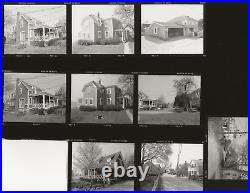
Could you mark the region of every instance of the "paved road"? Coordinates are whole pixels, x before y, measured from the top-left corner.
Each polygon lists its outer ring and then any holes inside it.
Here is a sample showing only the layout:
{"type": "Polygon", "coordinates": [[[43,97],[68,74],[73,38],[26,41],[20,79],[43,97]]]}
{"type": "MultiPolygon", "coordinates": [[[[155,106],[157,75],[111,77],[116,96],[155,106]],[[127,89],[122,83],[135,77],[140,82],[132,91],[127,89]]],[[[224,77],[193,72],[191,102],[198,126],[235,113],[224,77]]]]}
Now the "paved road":
{"type": "Polygon", "coordinates": [[[117,183],[114,184],[106,187],[100,190],[101,191],[112,190],[127,191],[133,191],[134,189],[134,181],[132,180],[126,180],[128,181],[124,181],[117,183]]]}
{"type": "Polygon", "coordinates": [[[203,190],[202,184],[189,179],[185,177],[176,177],[175,175],[167,174],[163,174],[162,177],[162,186],[163,190],[196,190],[198,191],[203,190]]]}

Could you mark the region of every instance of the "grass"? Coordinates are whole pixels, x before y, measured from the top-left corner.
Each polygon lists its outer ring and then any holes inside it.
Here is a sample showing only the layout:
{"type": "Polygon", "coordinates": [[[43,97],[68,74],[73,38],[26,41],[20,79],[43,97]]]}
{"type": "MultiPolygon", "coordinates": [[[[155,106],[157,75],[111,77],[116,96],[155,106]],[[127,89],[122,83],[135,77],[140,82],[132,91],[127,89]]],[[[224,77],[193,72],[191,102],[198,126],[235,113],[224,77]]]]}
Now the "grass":
{"type": "Polygon", "coordinates": [[[96,123],[111,124],[109,123],[116,124],[130,124],[132,123],[128,117],[125,111],[95,111],[91,112],[81,111],[77,109],[72,109],[71,112],[71,122],[74,123],[96,123]],[[103,119],[97,119],[98,114],[99,115],[101,115],[105,118],[103,119]]]}
{"type": "Polygon", "coordinates": [[[141,124],[156,124],[175,125],[200,125],[200,114],[199,112],[191,113],[187,112],[177,113],[176,112],[170,113],[153,113],[155,112],[144,114],[143,111],[137,113],[139,114],[139,118],[138,123],[141,124]]]}
{"type": "Polygon", "coordinates": [[[65,116],[56,114],[40,115],[36,115],[29,113],[26,114],[21,116],[22,115],[17,115],[16,113],[12,113],[4,112],[3,115],[3,122],[27,122],[44,123],[64,123],[65,121],[65,116]]]}
{"type": "Polygon", "coordinates": [[[73,46],[72,53],[75,54],[124,54],[124,45],[122,43],[118,45],[92,45],[86,46],[78,45],[76,42],[73,46]]]}
{"type": "Polygon", "coordinates": [[[39,47],[27,46],[26,48],[18,49],[16,45],[11,45],[5,44],[4,47],[4,54],[66,54],[66,47],[64,46],[57,46],[39,47]]]}

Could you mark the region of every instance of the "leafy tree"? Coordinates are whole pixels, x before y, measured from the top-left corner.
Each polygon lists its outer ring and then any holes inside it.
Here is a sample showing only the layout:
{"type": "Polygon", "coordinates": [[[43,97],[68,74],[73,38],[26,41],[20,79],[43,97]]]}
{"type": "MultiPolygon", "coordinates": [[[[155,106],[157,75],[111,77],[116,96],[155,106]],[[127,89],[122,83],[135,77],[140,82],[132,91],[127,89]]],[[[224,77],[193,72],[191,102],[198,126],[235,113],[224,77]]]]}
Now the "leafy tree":
{"type": "Polygon", "coordinates": [[[158,99],[158,101],[162,104],[166,103],[165,102],[165,98],[164,95],[160,95],[158,99]]]}
{"type": "Polygon", "coordinates": [[[99,158],[100,158],[102,150],[100,146],[96,143],[91,142],[87,142],[85,143],[79,143],[79,144],[76,150],[76,154],[75,152],[73,156],[74,160],[73,163],[76,168],[82,171],[86,170],[84,169],[89,169],[95,167],[99,158]]]}
{"type": "Polygon", "coordinates": [[[14,85],[12,78],[9,74],[5,74],[4,77],[4,92],[8,94],[9,93],[13,91],[15,87],[15,83],[14,85]]]}
{"type": "Polygon", "coordinates": [[[60,100],[61,104],[59,105],[66,105],[66,85],[64,84],[62,84],[58,90],[57,90],[55,94],[60,100]]]}
{"type": "Polygon", "coordinates": [[[142,159],[141,161],[142,165],[147,162],[156,159],[161,158],[161,159],[166,161],[166,163],[169,159],[169,157],[172,153],[172,151],[171,144],[165,143],[143,143],[141,149],[142,155],[142,159]]]}
{"type": "Polygon", "coordinates": [[[178,80],[174,80],[174,86],[176,89],[178,94],[184,93],[188,93],[193,87],[196,87],[195,81],[194,81],[193,77],[189,76],[184,76],[184,77],[178,80]]]}
{"type": "Polygon", "coordinates": [[[177,169],[177,175],[180,176],[188,176],[188,163],[185,161],[186,162],[182,165],[181,165],[179,169],[177,169]]]}
{"type": "Polygon", "coordinates": [[[184,93],[180,94],[179,94],[175,97],[174,106],[175,107],[181,107],[185,109],[185,110],[189,110],[190,106],[190,98],[188,94],[184,93]]]}

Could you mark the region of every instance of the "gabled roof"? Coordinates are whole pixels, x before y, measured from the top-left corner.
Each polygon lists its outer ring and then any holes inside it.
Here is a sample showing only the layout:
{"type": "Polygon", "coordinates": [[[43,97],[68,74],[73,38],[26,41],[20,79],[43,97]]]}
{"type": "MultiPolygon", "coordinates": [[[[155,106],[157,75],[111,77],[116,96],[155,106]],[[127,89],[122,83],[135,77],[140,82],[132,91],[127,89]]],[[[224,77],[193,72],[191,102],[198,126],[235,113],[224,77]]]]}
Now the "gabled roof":
{"type": "Polygon", "coordinates": [[[44,24],[43,23],[43,22],[35,18],[29,16],[23,13],[20,13],[21,16],[24,17],[25,20],[29,23],[33,25],[44,26],[49,28],[53,28],[54,27],[44,24]]]}
{"type": "Polygon", "coordinates": [[[45,94],[51,96],[55,96],[51,94],[47,92],[46,92],[40,88],[25,81],[21,80],[20,79],[19,84],[23,84],[29,91],[33,91],[36,90],[36,93],[33,93],[32,96],[35,96],[45,94]]]}
{"type": "Polygon", "coordinates": [[[97,87],[97,89],[104,88],[104,87],[101,83],[93,81],[90,82],[85,84],[83,87],[82,91],[83,91],[89,86],[93,85],[97,87]]]}
{"type": "Polygon", "coordinates": [[[151,24],[156,23],[162,26],[171,27],[184,27],[184,25],[180,23],[182,21],[186,19],[196,21],[198,21],[188,16],[179,16],[181,17],[176,17],[172,19],[167,21],[168,22],[160,22],[156,21],[152,22],[153,23],[151,24]]]}
{"type": "MultiPolygon", "coordinates": [[[[108,163],[114,163],[119,157],[120,156],[123,162],[123,157],[121,153],[122,152],[117,152],[112,154],[111,154],[107,156],[101,157],[98,161],[97,168],[101,168],[106,165],[108,165],[108,163]]],[[[112,165],[109,166],[112,167],[112,165]]]]}

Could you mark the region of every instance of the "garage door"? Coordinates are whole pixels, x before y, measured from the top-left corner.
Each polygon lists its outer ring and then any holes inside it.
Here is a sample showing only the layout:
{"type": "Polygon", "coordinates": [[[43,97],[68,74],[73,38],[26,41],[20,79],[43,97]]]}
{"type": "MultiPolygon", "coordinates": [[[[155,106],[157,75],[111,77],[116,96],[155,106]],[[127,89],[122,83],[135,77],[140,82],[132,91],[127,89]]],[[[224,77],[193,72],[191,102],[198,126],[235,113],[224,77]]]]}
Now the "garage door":
{"type": "Polygon", "coordinates": [[[169,28],[168,31],[168,37],[171,37],[169,38],[174,37],[183,36],[184,35],[183,30],[183,28],[169,28]]]}

